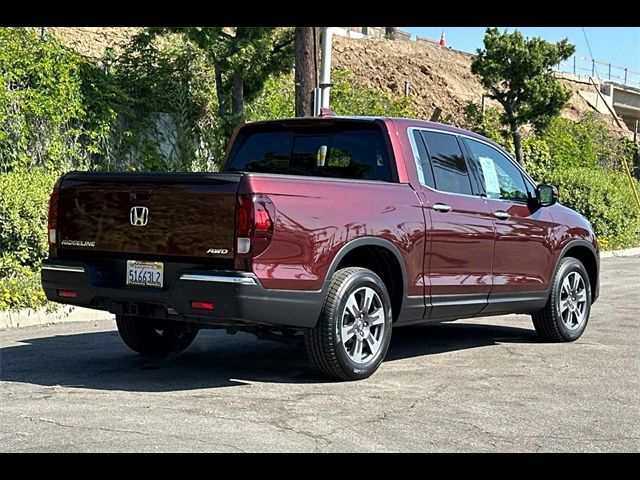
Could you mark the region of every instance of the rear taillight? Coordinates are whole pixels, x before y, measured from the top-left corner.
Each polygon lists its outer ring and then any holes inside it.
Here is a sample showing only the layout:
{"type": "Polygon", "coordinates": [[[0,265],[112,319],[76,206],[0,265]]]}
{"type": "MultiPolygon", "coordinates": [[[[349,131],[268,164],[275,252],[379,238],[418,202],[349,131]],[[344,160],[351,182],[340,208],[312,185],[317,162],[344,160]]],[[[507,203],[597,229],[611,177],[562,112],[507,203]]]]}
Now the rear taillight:
{"type": "Polygon", "coordinates": [[[243,255],[249,255],[254,258],[265,250],[270,242],[272,237],[275,220],[275,207],[269,197],[265,195],[240,195],[236,220],[236,253],[243,255]]]}
{"type": "Polygon", "coordinates": [[[48,225],[48,237],[50,245],[55,246],[56,242],[56,237],[58,206],[59,190],[56,186],[51,194],[49,202],[48,225]]]}

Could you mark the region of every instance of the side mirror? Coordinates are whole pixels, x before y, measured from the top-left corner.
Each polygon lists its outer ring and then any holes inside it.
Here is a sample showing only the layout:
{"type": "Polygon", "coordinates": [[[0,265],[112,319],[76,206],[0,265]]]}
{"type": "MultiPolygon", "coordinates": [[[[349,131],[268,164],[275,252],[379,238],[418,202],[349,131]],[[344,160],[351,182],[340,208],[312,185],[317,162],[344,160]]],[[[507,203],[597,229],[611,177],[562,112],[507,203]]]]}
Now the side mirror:
{"type": "Polygon", "coordinates": [[[558,188],[555,186],[544,184],[542,184],[537,187],[537,199],[540,206],[550,206],[556,203],[558,199],[558,188]]]}

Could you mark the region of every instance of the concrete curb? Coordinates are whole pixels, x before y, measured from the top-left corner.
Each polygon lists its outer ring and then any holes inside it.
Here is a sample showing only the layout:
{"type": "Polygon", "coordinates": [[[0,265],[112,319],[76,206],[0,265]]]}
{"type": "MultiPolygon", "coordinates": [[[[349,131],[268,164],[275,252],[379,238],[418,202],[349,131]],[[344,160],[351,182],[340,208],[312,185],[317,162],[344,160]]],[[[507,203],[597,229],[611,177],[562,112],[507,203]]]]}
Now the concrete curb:
{"type": "MultiPolygon", "coordinates": [[[[46,309],[42,308],[38,310],[28,309],[24,309],[16,311],[4,311],[0,312],[0,330],[11,328],[17,328],[29,326],[44,325],[49,325],[59,323],[90,321],[113,319],[113,315],[107,312],[102,311],[70,306],[63,306],[53,312],[46,312],[46,309]]],[[[605,251],[600,253],[601,258],[619,258],[640,256],[640,247],[621,250],[605,251]]]]}
{"type": "Polygon", "coordinates": [[[621,250],[605,251],[600,253],[601,258],[624,257],[632,257],[640,255],[640,246],[635,248],[625,249],[621,250]]]}
{"type": "Polygon", "coordinates": [[[48,312],[43,308],[37,310],[31,309],[25,309],[10,311],[0,311],[0,330],[11,328],[20,328],[20,327],[49,325],[59,323],[91,321],[110,319],[115,317],[107,312],[71,306],[62,306],[53,312],[48,312]]]}

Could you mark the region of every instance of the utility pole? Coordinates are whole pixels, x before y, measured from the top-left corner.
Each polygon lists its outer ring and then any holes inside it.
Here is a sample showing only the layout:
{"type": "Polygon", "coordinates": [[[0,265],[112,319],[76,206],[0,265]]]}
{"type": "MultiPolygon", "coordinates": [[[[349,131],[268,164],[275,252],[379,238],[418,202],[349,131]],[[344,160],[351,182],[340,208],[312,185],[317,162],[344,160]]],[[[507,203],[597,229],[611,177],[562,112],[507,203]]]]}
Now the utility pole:
{"type": "Polygon", "coordinates": [[[316,27],[296,27],[295,32],[295,117],[313,116],[313,101],[317,75],[315,64],[314,34],[313,29],[316,27]]]}

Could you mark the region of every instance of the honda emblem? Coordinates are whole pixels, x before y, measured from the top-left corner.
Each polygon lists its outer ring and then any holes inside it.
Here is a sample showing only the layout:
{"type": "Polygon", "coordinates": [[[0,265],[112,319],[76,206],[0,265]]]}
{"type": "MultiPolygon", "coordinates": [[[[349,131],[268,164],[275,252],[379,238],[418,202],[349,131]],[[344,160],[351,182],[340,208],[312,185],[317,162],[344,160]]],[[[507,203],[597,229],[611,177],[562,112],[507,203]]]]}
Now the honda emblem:
{"type": "Polygon", "coordinates": [[[148,222],[148,216],[149,212],[147,207],[140,206],[136,206],[131,208],[130,215],[130,221],[131,225],[136,226],[146,226],[148,222]]]}

